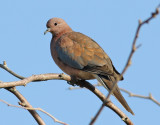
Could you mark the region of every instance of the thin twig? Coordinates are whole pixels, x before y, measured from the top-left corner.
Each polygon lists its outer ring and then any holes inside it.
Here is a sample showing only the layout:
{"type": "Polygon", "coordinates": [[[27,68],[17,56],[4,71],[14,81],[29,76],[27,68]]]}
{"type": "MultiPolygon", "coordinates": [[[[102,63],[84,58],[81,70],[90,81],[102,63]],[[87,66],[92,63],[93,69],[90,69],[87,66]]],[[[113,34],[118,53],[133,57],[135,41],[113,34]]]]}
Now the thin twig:
{"type": "Polygon", "coordinates": [[[159,106],[160,106],[160,102],[159,102],[153,97],[151,93],[150,92],[149,96],[145,96],[137,94],[132,93],[127,90],[126,90],[122,88],[120,88],[120,90],[126,93],[131,97],[135,97],[139,98],[148,99],[152,101],[158,105],[159,106]]]}
{"type": "Polygon", "coordinates": [[[138,38],[141,27],[145,24],[149,23],[150,21],[151,20],[156,17],[157,14],[158,16],[159,12],[159,5],[157,9],[156,7],[156,11],[154,13],[153,12],[149,18],[142,22],[143,21],[139,20],[139,24],[137,28],[135,36],[133,41],[132,48],[132,49],[129,56],[126,64],[122,72],[120,77],[115,81],[111,89],[106,98],[104,102],[93,119],[92,121],[91,119],[90,125],[93,125],[96,120],[98,117],[100,113],[103,109],[105,105],[103,104],[106,103],[113,92],[115,87],[118,82],[122,77],[128,68],[131,64],[131,59],[133,55],[137,48],[136,47],[136,42],[138,38]]]}
{"type": "Polygon", "coordinates": [[[10,104],[7,102],[1,99],[0,100],[0,101],[8,105],[8,106],[15,107],[28,110],[31,110],[35,111],[36,110],[40,111],[44,113],[53,119],[55,123],[56,122],[64,125],[69,125],[65,123],[61,121],[60,121],[47,112],[44,110],[40,108],[36,108],[24,107],[10,104]]]}
{"type": "Polygon", "coordinates": [[[1,69],[2,68],[14,76],[20,79],[23,79],[26,78],[17,74],[7,67],[7,65],[6,61],[3,61],[3,64],[0,64],[1,69]]]}
{"type": "MultiPolygon", "coordinates": [[[[151,93],[150,92],[149,96],[145,96],[137,94],[135,94],[123,88],[119,88],[119,89],[127,94],[131,97],[135,97],[139,98],[148,99],[152,101],[158,105],[159,106],[160,106],[160,102],[159,102],[153,97],[151,93]]],[[[80,87],[70,87],[67,89],[72,90],[83,89],[80,87]]],[[[93,84],[94,87],[101,86],[103,86],[101,84],[97,83],[98,84],[93,84]]]]}

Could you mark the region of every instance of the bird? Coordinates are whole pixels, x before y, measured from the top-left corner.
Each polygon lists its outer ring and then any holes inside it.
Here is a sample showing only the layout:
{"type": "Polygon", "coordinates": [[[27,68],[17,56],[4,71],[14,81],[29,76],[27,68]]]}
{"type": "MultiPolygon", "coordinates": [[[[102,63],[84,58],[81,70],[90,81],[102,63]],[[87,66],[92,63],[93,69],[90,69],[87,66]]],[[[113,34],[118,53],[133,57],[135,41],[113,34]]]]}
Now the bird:
{"type": "MultiPolygon", "coordinates": [[[[52,37],[50,45],[51,55],[56,64],[58,65],[60,69],[69,75],[77,79],[86,80],[97,79],[106,89],[110,90],[117,79],[118,78],[120,78],[120,74],[116,69],[113,64],[110,58],[100,46],[100,45],[91,38],[79,32],[77,32],[73,31],[71,27],[61,18],[54,17],[54,18],[49,19],[46,25],[47,29],[44,33],[45,35],[49,31],[52,35],[52,37]]],[[[122,95],[118,86],[116,84],[113,94],[122,105],[125,109],[133,115],[135,114],[133,112],[122,95]]],[[[121,80],[123,80],[123,77],[121,77],[121,80]]]]}

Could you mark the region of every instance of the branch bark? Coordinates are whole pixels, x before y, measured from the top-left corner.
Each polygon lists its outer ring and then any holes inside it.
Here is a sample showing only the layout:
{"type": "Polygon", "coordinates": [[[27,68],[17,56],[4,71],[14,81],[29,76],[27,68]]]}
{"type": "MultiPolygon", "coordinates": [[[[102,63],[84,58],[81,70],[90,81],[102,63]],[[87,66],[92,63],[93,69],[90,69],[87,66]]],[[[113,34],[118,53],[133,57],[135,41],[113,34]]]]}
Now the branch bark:
{"type": "Polygon", "coordinates": [[[70,81],[71,79],[71,77],[62,73],[63,74],[48,73],[49,74],[45,74],[33,75],[29,77],[25,78],[22,80],[11,82],[0,82],[0,88],[4,88],[18,86],[26,86],[28,83],[33,82],[42,81],[51,80],[55,79],[62,80],[70,81]]]}

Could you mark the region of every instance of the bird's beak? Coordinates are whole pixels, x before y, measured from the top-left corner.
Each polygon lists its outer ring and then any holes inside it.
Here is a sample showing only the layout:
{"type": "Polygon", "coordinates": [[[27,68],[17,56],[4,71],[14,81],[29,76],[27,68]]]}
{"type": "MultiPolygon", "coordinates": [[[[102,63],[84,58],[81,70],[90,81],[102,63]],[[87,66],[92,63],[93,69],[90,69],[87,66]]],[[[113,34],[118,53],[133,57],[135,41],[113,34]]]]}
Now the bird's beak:
{"type": "Polygon", "coordinates": [[[52,29],[48,28],[47,29],[44,33],[44,36],[47,32],[51,32],[49,31],[52,29]]]}

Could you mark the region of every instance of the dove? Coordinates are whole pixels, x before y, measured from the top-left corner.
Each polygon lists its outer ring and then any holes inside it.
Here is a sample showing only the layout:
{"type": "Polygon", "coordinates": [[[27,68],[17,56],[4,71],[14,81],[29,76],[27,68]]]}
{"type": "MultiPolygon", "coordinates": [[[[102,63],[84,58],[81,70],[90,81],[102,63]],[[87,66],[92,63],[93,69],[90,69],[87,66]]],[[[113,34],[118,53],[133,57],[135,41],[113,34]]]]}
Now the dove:
{"type": "MultiPolygon", "coordinates": [[[[59,18],[53,18],[48,21],[46,25],[47,29],[44,33],[45,34],[49,31],[52,35],[52,37],[50,45],[51,54],[53,59],[60,69],[69,75],[78,79],[84,80],[97,79],[104,87],[105,88],[109,90],[112,88],[114,82],[120,77],[120,73],[117,71],[112,62],[110,58],[105,52],[99,45],[97,45],[99,44],[89,37],[79,32],[74,32],[71,28],[63,19],[59,18]]],[[[133,111],[131,109],[122,95],[118,86],[116,84],[113,94],[122,105],[127,111],[134,115],[133,111]]],[[[120,80],[123,80],[123,76],[122,79],[120,80]]]]}

